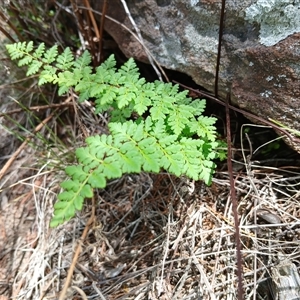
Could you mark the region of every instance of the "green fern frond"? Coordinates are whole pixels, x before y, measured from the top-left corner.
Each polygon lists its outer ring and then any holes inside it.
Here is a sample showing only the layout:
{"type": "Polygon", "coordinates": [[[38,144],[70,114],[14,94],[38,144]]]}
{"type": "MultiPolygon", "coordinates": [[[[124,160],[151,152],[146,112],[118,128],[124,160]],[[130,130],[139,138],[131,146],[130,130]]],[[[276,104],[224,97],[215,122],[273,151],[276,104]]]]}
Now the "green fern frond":
{"type": "Polygon", "coordinates": [[[55,61],[58,54],[58,47],[59,46],[55,45],[53,46],[44,53],[43,60],[42,58],[43,63],[48,64],[50,64],[54,62],[55,61]]]}
{"type": "Polygon", "coordinates": [[[35,51],[34,50],[33,57],[36,59],[41,59],[43,54],[44,54],[45,50],[45,44],[43,43],[41,43],[35,51]]]}
{"type": "Polygon", "coordinates": [[[179,91],[179,86],[158,81],[148,83],[144,78],[140,78],[139,70],[133,59],[129,59],[124,65],[117,69],[115,59],[112,55],[93,71],[90,54],[86,51],[76,60],[69,47],[59,54],[56,45],[47,50],[44,44],[40,44],[34,51],[33,42],[24,42],[6,46],[11,58],[19,61],[19,66],[28,66],[27,76],[39,73],[39,84],[49,83],[58,84],[58,95],[66,94],[72,87],[79,95],[79,102],[93,97],[95,104],[96,113],[106,111],[110,112],[109,135],[91,136],[86,139],[86,147],[76,149],[77,165],[66,167],[65,171],[69,179],[60,184],[63,190],[58,196],[58,201],[54,207],[54,215],[50,225],[54,227],[73,217],[77,211],[81,211],[85,198],[93,197],[93,188],[104,188],[109,180],[113,178],[118,178],[127,173],[137,173],[144,171],[158,173],[163,169],[177,176],[185,175],[195,180],[201,180],[210,185],[215,168],[214,159],[224,157],[224,151],[219,151],[215,124],[216,118],[202,116],[205,106],[205,100],[193,99],[189,98],[186,91],[179,91]],[[135,120],[131,120],[134,113],[135,120]]]}
{"type": "Polygon", "coordinates": [[[26,76],[30,76],[35,74],[39,71],[42,66],[43,63],[41,61],[37,60],[33,60],[30,65],[27,72],[26,71],[26,76]]]}
{"type": "Polygon", "coordinates": [[[27,42],[19,42],[18,43],[6,45],[6,48],[12,60],[14,60],[23,58],[26,53],[27,42]]]}
{"type": "Polygon", "coordinates": [[[56,61],[56,67],[61,70],[68,70],[73,66],[74,62],[74,57],[69,47],[67,47],[61,54],[57,56],[56,61]]]}
{"type": "Polygon", "coordinates": [[[50,65],[44,65],[42,70],[39,76],[39,80],[38,84],[41,85],[48,83],[57,82],[57,69],[54,67],[50,65]]]}
{"type": "Polygon", "coordinates": [[[190,125],[191,131],[197,133],[198,136],[202,138],[207,139],[210,141],[215,141],[217,136],[216,133],[215,127],[214,125],[217,119],[212,117],[202,116],[203,115],[199,116],[198,117],[196,121],[191,123],[190,125]]]}
{"type": "Polygon", "coordinates": [[[76,70],[82,71],[85,67],[89,67],[91,69],[90,65],[91,61],[91,57],[90,53],[86,50],[85,50],[82,55],[75,60],[73,66],[75,71],[76,70]]]}

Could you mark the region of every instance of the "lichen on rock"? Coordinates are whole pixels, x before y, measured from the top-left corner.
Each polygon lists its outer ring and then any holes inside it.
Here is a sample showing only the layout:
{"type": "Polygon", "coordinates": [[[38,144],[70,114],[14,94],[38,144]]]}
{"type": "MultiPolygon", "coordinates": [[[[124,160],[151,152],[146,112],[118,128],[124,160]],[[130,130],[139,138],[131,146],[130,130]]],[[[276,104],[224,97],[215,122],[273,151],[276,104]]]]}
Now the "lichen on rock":
{"type": "Polygon", "coordinates": [[[246,14],[246,19],[251,22],[257,22],[260,26],[260,41],[262,45],[268,46],[272,46],[284,39],[288,36],[295,33],[300,32],[300,0],[292,1],[294,0],[258,0],[257,3],[251,5],[245,10],[246,14]]]}

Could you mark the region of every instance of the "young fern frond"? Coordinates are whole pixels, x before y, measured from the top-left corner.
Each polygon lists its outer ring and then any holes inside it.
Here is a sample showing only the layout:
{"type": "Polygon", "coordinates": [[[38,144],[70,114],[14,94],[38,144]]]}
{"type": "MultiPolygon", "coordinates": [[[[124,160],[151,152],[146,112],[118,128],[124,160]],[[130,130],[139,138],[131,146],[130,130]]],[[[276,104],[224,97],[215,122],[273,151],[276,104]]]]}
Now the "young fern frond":
{"type": "Polygon", "coordinates": [[[139,71],[133,59],[129,59],[121,68],[117,69],[113,54],[94,71],[90,65],[91,57],[87,50],[76,60],[68,47],[62,53],[58,55],[57,45],[46,51],[43,43],[34,51],[32,42],[27,43],[23,42],[6,46],[12,59],[19,59],[19,65],[28,65],[27,76],[39,72],[39,84],[50,83],[57,84],[59,88],[58,92],[60,96],[73,88],[79,95],[79,101],[83,101],[92,97],[95,102],[96,112],[109,111],[111,115],[109,126],[110,134],[91,136],[86,139],[87,146],[76,150],[77,165],[66,167],[65,172],[70,178],[61,184],[64,191],[58,195],[58,201],[54,207],[54,216],[50,225],[54,227],[73,217],[76,211],[81,210],[85,199],[93,197],[93,188],[104,188],[109,180],[113,178],[118,178],[127,173],[138,173],[143,171],[156,173],[163,169],[177,176],[185,175],[195,180],[203,180],[210,185],[215,166],[213,159],[220,157],[223,153],[218,151],[217,133],[214,124],[217,119],[201,115],[205,108],[205,100],[193,100],[187,96],[187,91],[179,92],[179,86],[157,81],[150,83],[139,77],[139,71]],[[138,116],[134,121],[130,120],[133,113],[138,116]]]}

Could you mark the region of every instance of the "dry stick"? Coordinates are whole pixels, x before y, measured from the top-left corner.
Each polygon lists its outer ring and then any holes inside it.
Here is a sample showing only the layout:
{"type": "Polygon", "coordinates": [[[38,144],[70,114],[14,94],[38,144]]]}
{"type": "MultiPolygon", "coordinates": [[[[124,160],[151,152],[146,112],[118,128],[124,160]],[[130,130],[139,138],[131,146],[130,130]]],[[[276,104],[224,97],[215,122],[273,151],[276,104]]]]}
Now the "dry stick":
{"type": "MultiPolygon", "coordinates": [[[[231,148],[231,133],[230,120],[229,107],[230,95],[228,92],[225,103],[226,115],[227,140],[228,153],[227,160],[229,176],[230,180],[230,191],[232,203],[232,208],[234,216],[235,232],[236,247],[237,253],[237,266],[238,288],[238,299],[241,300],[243,299],[243,292],[242,271],[243,267],[242,263],[241,248],[240,231],[239,227],[238,208],[234,184],[232,163],[231,148]]],[[[224,22],[225,8],[226,0],[222,0],[221,12],[220,17],[219,33],[218,48],[217,60],[215,78],[215,97],[218,98],[218,88],[219,72],[221,53],[222,35],[223,37],[224,22]]]]}
{"type": "MultiPolygon", "coordinates": [[[[253,207],[254,207],[253,215],[254,225],[257,225],[257,211],[256,209],[258,206],[259,193],[257,189],[255,184],[252,179],[253,175],[251,173],[251,161],[250,163],[253,153],[253,151],[251,141],[247,133],[245,133],[249,146],[250,152],[246,159],[244,151],[242,151],[242,153],[248,177],[256,196],[254,199],[253,207]]],[[[254,291],[252,300],[256,300],[256,294],[255,290],[257,286],[257,253],[256,251],[254,254],[253,269],[254,269],[253,280],[254,291]]],[[[254,246],[256,250],[257,252],[258,250],[259,248],[257,240],[257,230],[255,230],[254,233],[254,246]]],[[[242,131],[244,124],[241,128],[241,138],[242,136],[242,131]]],[[[241,144],[243,150],[243,142],[241,144]]],[[[242,138],[241,141],[243,141],[244,140],[242,138]]]]}
{"type": "Polygon", "coordinates": [[[104,2],[102,8],[102,14],[100,22],[100,29],[99,46],[100,56],[98,57],[98,61],[101,62],[103,62],[104,58],[103,49],[103,36],[105,20],[105,17],[107,9],[107,0],[104,0],[104,2]]]}
{"type": "MultiPolygon", "coordinates": [[[[97,24],[94,16],[92,10],[91,12],[91,7],[89,1],[90,0],[84,0],[85,4],[88,9],[88,11],[89,19],[91,20],[95,33],[97,41],[98,41],[101,39],[97,24]]],[[[94,40],[93,38],[89,40],[91,49],[93,49],[93,63],[95,67],[98,65],[99,61],[99,55],[97,55],[96,56],[97,52],[94,45],[94,40]],[[96,58],[96,62],[95,60],[96,58]]],[[[89,38],[91,38],[92,32],[90,26],[88,26],[89,28],[89,38]]],[[[100,50],[98,50],[98,53],[99,53],[100,50]]]]}
{"type": "MultiPolygon", "coordinates": [[[[18,37],[19,41],[23,41],[24,40],[22,36],[21,36],[19,31],[7,17],[1,12],[0,13],[0,19],[1,17],[3,21],[8,24],[9,28],[13,30],[14,32],[18,37]]],[[[15,39],[7,32],[6,31],[4,32],[1,30],[13,43],[15,43],[15,39]]],[[[13,11],[15,10],[12,7],[13,11]]],[[[11,5],[10,6],[11,8],[11,5]]],[[[4,28],[3,29],[4,31],[4,28]]]]}
{"type": "Polygon", "coordinates": [[[80,254],[82,249],[81,245],[86,237],[89,229],[90,229],[90,225],[92,225],[94,221],[95,215],[95,199],[93,196],[92,201],[92,212],[90,217],[87,223],[80,239],[77,246],[72,262],[68,271],[68,275],[67,276],[66,281],[59,297],[59,300],[64,300],[73,275],[74,271],[79,255],[80,254]]]}
{"type": "MultiPolygon", "coordinates": [[[[154,64],[151,63],[151,64],[154,69],[157,67],[161,73],[164,77],[167,82],[169,82],[169,80],[165,72],[153,55],[152,55],[150,51],[145,45],[139,38],[135,33],[122,23],[111,17],[107,15],[105,15],[105,19],[106,18],[117,24],[130,33],[143,47],[148,56],[150,56],[152,61],[156,63],[154,64]]],[[[103,14],[99,12],[92,9],[89,9],[92,11],[96,14],[102,15],[103,14]]],[[[77,8],[88,10],[86,7],[82,6],[78,6],[77,8]]],[[[70,0],[72,1],[74,0],[70,0]]]]}
{"type": "Polygon", "coordinates": [[[221,48],[223,32],[224,23],[225,7],[225,0],[222,0],[221,12],[220,16],[219,33],[218,45],[217,56],[216,68],[215,77],[215,97],[218,97],[218,88],[219,72],[221,53],[221,48]]]}
{"type": "MultiPolygon", "coordinates": [[[[70,0],[72,7],[73,11],[73,15],[75,18],[75,19],[77,22],[79,30],[79,36],[88,41],[88,37],[86,36],[86,32],[84,29],[84,25],[81,14],[80,13],[77,5],[75,1],[74,0],[70,0]]],[[[85,49],[86,49],[86,46],[83,40],[81,39],[82,48],[85,49]]],[[[56,4],[59,6],[59,4],[57,2],[56,4]]],[[[61,7],[65,9],[63,6],[60,6],[61,7]]]]}
{"type": "MultiPolygon", "coordinates": [[[[267,125],[281,132],[288,137],[291,141],[298,142],[300,143],[300,139],[293,137],[288,131],[281,127],[275,124],[256,115],[247,111],[228,104],[228,108],[235,111],[240,113],[249,118],[251,118],[257,120],[262,123],[267,125]]],[[[186,89],[187,89],[201,96],[203,96],[220,104],[224,106],[226,106],[226,104],[221,100],[217,98],[206,92],[197,90],[187,86],[177,81],[173,80],[173,82],[178,84],[186,89]]]]}
{"type": "MultiPolygon", "coordinates": [[[[12,43],[16,43],[16,39],[15,41],[14,38],[1,26],[0,25],[0,30],[12,43]]],[[[0,18],[2,14],[0,11],[0,18]]]]}
{"type": "Polygon", "coordinates": [[[242,263],[241,246],[240,233],[238,213],[238,207],[235,189],[235,185],[233,175],[232,161],[231,144],[231,132],[230,121],[229,106],[230,96],[231,95],[227,94],[226,101],[226,119],[227,139],[228,153],[227,158],[228,170],[230,182],[230,192],[232,203],[232,208],[234,217],[235,231],[235,236],[237,255],[237,266],[238,288],[238,300],[243,300],[243,292],[242,269],[242,263]]]}
{"type": "Polygon", "coordinates": [[[0,85],[0,89],[4,89],[6,88],[8,89],[14,87],[15,84],[25,81],[29,81],[27,80],[30,79],[38,77],[38,75],[33,75],[31,76],[25,77],[25,78],[14,81],[10,81],[10,83],[8,84],[4,84],[0,85]]]}
{"type": "Polygon", "coordinates": [[[91,12],[91,7],[88,0],[84,0],[85,4],[88,9],[88,13],[93,25],[93,29],[94,28],[97,39],[101,38],[100,37],[100,35],[97,24],[92,11],[91,12]]]}
{"type": "Polygon", "coordinates": [[[10,115],[24,111],[38,111],[47,109],[52,108],[58,108],[66,106],[71,106],[74,104],[69,102],[65,102],[63,103],[57,104],[53,104],[42,106],[35,106],[26,108],[22,108],[9,111],[4,113],[0,113],[0,117],[4,117],[8,115],[10,115]]]}
{"type": "MultiPolygon", "coordinates": [[[[79,255],[82,249],[81,250],[81,245],[86,237],[88,231],[91,225],[93,224],[95,216],[95,200],[93,196],[92,201],[92,212],[90,217],[86,225],[80,240],[79,239],[78,245],[73,258],[72,262],[68,271],[68,273],[67,278],[62,291],[60,295],[59,300],[63,300],[65,297],[68,288],[70,284],[79,255]]],[[[87,138],[88,135],[82,123],[78,114],[76,106],[73,92],[71,90],[71,98],[73,102],[74,105],[75,115],[78,120],[80,129],[81,129],[85,138],[87,138]]]]}
{"type": "MultiPolygon", "coordinates": [[[[0,180],[1,180],[14,161],[25,147],[33,136],[30,136],[25,139],[25,140],[15,152],[12,156],[6,163],[0,171],[0,180]]],[[[45,125],[53,118],[58,110],[57,108],[53,113],[52,113],[45,119],[34,129],[33,134],[34,134],[41,130],[43,127],[45,125]]],[[[64,103],[71,101],[72,98],[70,96],[64,103]]]]}
{"type": "Polygon", "coordinates": [[[95,59],[96,55],[96,47],[94,41],[93,33],[92,31],[91,20],[89,16],[89,11],[84,11],[83,13],[83,17],[86,22],[84,29],[85,29],[86,33],[87,40],[88,44],[89,51],[92,57],[92,61],[94,69],[96,67],[96,63],[95,59]]]}
{"type": "MultiPolygon", "coordinates": [[[[131,15],[131,14],[125,1],[126,0],[120,0],[128,17],[136,32],[139,39],[139,41],[144,48],[145,50],[146,48],[146,47],[140,31],[131,15]]],[[[152,55],[150,55],[150,53],[146,51],[149,61],[156,73],[161,82],[162,80],[163,82],[161,74],[158,68],[155,66],[152,55]]]]}

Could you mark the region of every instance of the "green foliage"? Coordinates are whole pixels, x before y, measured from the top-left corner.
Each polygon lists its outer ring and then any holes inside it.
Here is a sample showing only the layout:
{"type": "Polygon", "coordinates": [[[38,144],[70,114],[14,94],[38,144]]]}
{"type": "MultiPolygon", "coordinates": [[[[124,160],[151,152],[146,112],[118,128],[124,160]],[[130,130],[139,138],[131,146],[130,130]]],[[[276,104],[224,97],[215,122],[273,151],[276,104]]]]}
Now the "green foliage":
{"type": "Polygon", "coordinates": [[[177,176],[185,175],[195,180],[204,180],[206,184],[210,184],[215,167],[213,160],[224,156],[224,152],[216,150],[220,143],[216,140],[215,118],[202,116],[205,106],[205,100],[193,100],[187,96],[187,91],[179,92],[178,86],[158,81],[150,83],[139,77],[139,72],[133,59],[129,59],[121,68],[117,69],[113,54],[106,61],[94,70],[90,67],[91,55],[86,51],[76,60],[68,47],[59,55],[56,45],[46,51],[42,43],[35,51],[32,42],[23,42],[6,46],[11,58],[19,60],[19,66],[28,65],[27,76],[39,72],[39,84],[50,83],[57,84],[59,96],[65,93],[72,87],[79,95],[80,102],[93,97],[95,100],[96,112],[110,111],[111,115],[109,126],[110,134],[91,136],[86,139],[86,147],[78,148],[75,153],[79,163],[74,166],[68,166],[65,170],[70,179],[60,184],[64,191],[58,195],[58,202],[54,205],[55,211],[51,224],[53,228],[74,216],[76,211],[82,209],[84,199],[93,197],[93,188],[104,188],[108,180],[121,177],[124,173],[137,173],[144,171],[156,173],[163,169],[177,176]],[[138,116],[134,122],[131,117],[133,113],[138,116]]]}

